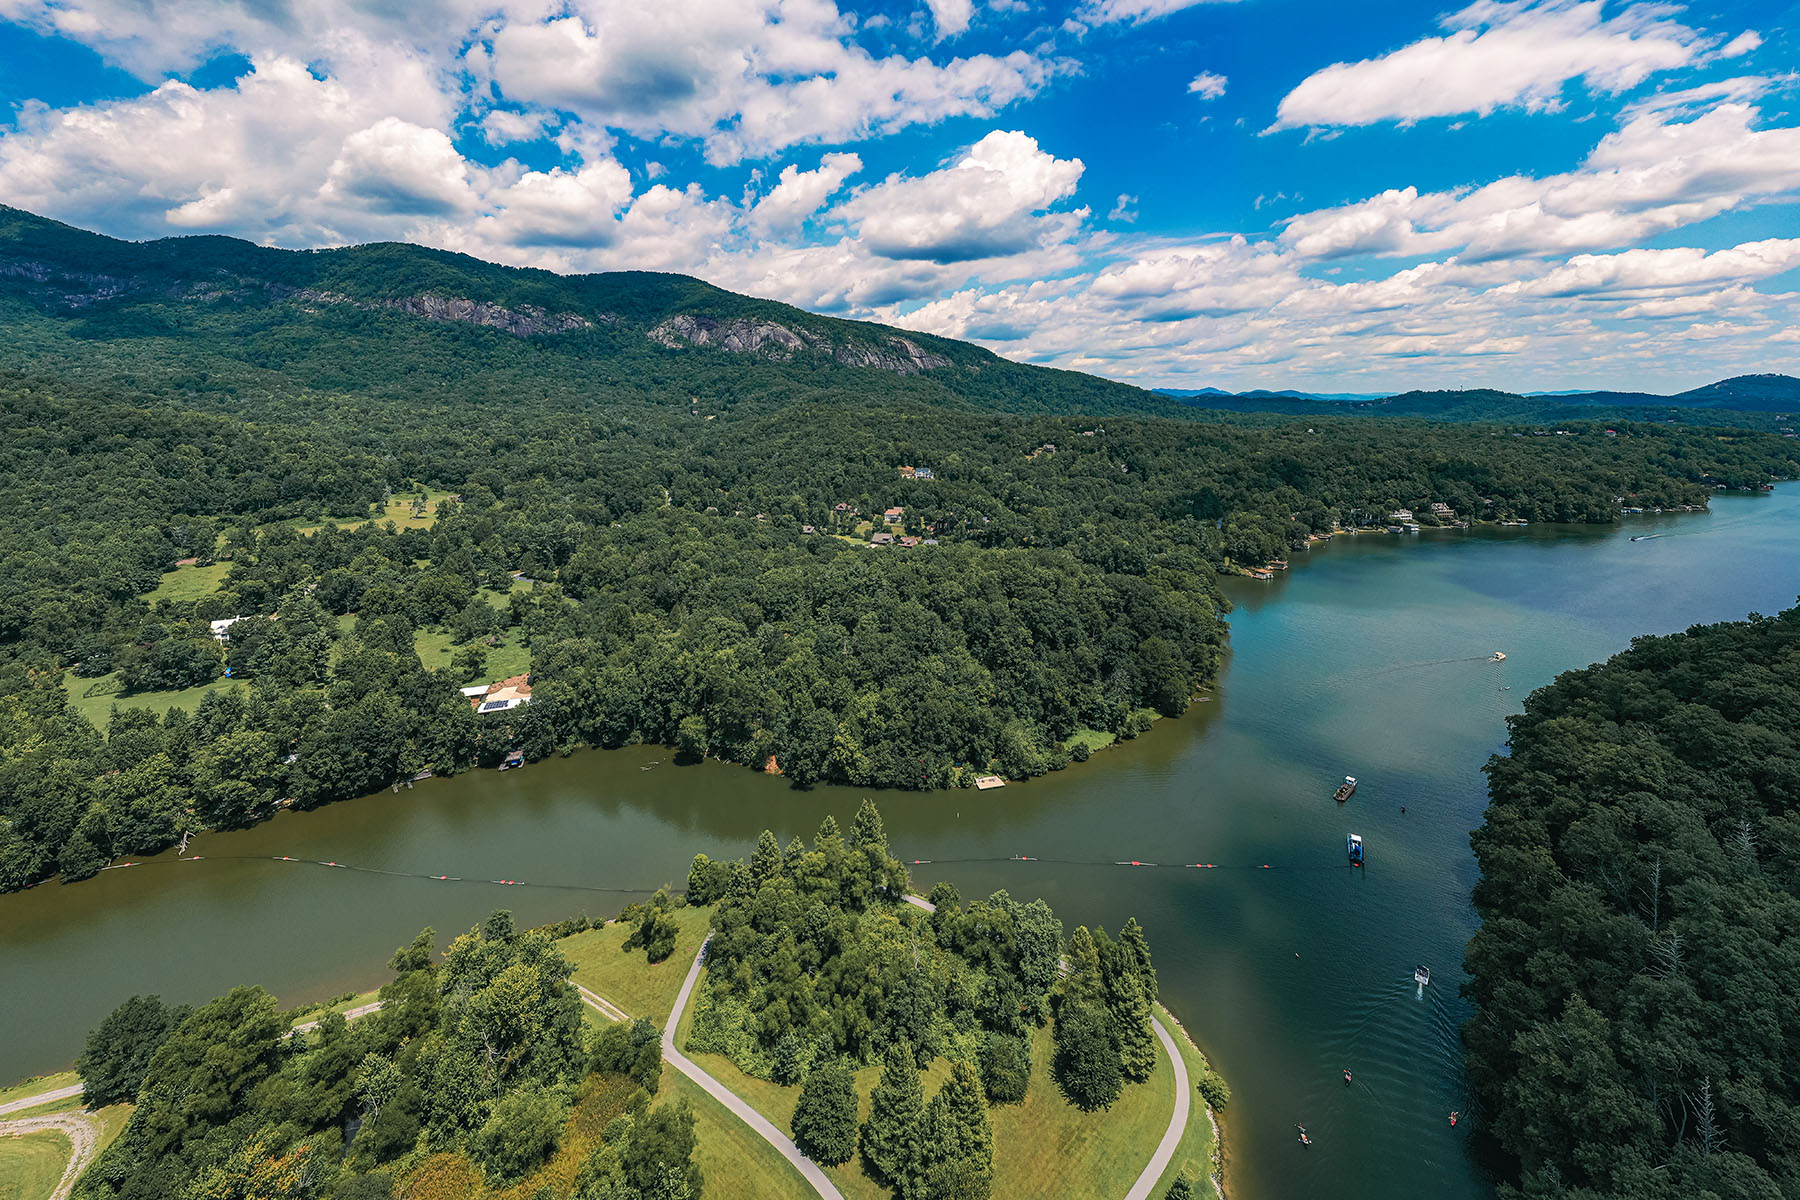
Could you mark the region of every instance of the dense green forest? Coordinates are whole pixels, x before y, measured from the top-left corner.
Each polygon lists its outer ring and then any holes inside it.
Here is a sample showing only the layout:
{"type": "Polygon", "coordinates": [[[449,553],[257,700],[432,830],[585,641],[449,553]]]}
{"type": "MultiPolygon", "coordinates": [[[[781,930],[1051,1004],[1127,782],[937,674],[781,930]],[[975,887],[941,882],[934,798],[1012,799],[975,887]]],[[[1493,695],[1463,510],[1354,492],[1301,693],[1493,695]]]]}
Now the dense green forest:
{"type": "Polygon", "coordinates": [[[1157,714],[1177,715],[1217,672],[1226,638],[1216,574],[1277,559],[1336,529],[1445,503],[1459,520],[1614,521],[1622,503],[1671,507],[1796,474],[1795,442],[1750,432],[1586,421],[1553,433],[1494,425],[1357,420],[1221,425],[1141,389],[1005,361],[963,344],[806,314],[669,275],[558,277],[400,245],[293,254],[211,237],[132,246],[0,209],[0,431],[0,890],[91,875],[115,856],[159,851],[191,829],[245,825],[288,803],[309,806],[370,793],[428,769],[440,773],[591,747],[653,742],[782,773],[794,782],[913,788],[967,786],[981,770],[1024,779],[1086,757],[1091,739],[1140,734],[1157,714]],[[529,705],[478,715],[457,689],[528,673],[529,705]]]}
{"type": "Polygon", "coordinates": [[[438,954],[429,928],[392,958],[395,978],[380,990],[381,1010],[352,1023],[330,1010],[307,1032],[288,1034],[291,1019],[261,987],[240,987],[196,1009],[166,1009],[157,997],[132,997],[91,1034],[81,1062],[89,1106],[135,1101],[129,1125],[77,1184],[84,1200],[240,1200],[245,1197],[380,1200],[393,1194],[396,1179],[448,1172],[472,1162],[475,1176],[495,1188],[532,1176],[565,1146],[581,1155],[576,1190],[554,1193],[589,1200],[697,1200],[705,1182],[694,1162],[694,1121],[683,1099],[651,1105],[661,1077],[660,1034],[643,1020],[585,1031],[582,1004],[555,938],[587,922],[518,933],[506,912],[497,912],[438,954]]]}
{"type": "MultiPolygon", "coordinates": [[[[331,1010],[301,1033],[261,988],[241,987],[193,1010],[137,995],[119,1006],[90,1036],[79,1063],[89,1106],[135,1102],[129,1125],[78,1183],[81,1200],[241,1200],[245,1197],[346,1200],[437,1194],[431,1179],[461,1180],[457,1195],[508,1193],[568,1200],[689,1200],[734,1194],[731,1179],[708,1181],[695,1163],[696,1125],[685,1100],[662,1092],[661,1032],[645,1020],[583,1027],[583,1005],[558,938],[587,927],[585,918],[523,933],[500,911],[437,953],[431,929],[395,953],[379,1011],[351,1022],[331,1010]]],[[[695,859],[686,898],[662,892],[620,914],[631,934],[609,953],[657,963],[672,952],[671,911],[691,900],[714,905],[707,977],[688,1049],[721,1051],[796,1091],[791,1125],[799,1145],[814,1160],[835,1166],[860,1153],[870,1174],[904,1200],[986,1200],[994,1180],[990,1105],[1020,1103],[1033,1071],[1051,1074],[1070,1105],[1100,1111],[1156,1069],[1150,1019],[1157,983],[1143,931],[1130,920],[1116,941],[1082,926],[1068,936],[1043,900],[1020,905],[1004,893],[965,905],[947,884],[934,888],[935,912],[904,901],[908,873],[890,854],[878,811],[866,800],[845,835],[829,816],[811,845],[782,846],[766,831],[748,863],[695,859]],[[881,1064],[871,1112],[861,1117],[851,1069],[881,1064]],[[1054,1021],[1055,1061],[1033,1063],[1029,1035],[1054,1021]],[[937,1059],[950,1067],[928,1099],[925,1069],[937,1059]]]]}
{"type": "Polygon", "coordinates": [[[1534,694],[1511,724],[1511,753],[1488,763],[1492,805],[1472,840],[1482,873],[1473,898],[1483,922],[1467,950],[1468,992],[1479,1008],[1464,1030],[1470,1079],[1500,1144],[1517,1164],[1503,1195],[1582,1198],[1779,1197],[1800,1194],[1800,1036],[1793,999],[1800,991],[1800,737],[1800,607],[1780,614],[1641,639],[1605,663],[1565,674],[1534,694]]]}

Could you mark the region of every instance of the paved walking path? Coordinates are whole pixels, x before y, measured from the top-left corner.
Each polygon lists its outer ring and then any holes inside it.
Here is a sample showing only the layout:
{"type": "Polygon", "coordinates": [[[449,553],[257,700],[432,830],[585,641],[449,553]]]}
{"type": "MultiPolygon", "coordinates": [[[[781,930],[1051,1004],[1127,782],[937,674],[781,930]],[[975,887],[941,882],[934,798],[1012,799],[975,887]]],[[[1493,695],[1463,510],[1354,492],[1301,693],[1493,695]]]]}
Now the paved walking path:
{"type": "Polygon", "coordinates": [[[79,1083],[25,1097],[5,1104],[0,1104],[0,1115],[38,1107],[83,1095],[83,1084],[79,1083]]]}
{"type": "MultiPolygon", "coordinates": [[[[700,948],[679,993],[663,1031],[662,1046],[664,1060],[705,1090],[785,1157],[823,1200],[843,1200],[842,1195],[818,1165],[801,1153],[793,1141],[742,1099],[684,1055],[675,1047],[675,1032],[703,967],[706,946],[710,941],[710,935],[700,948]]],[[[613,1020],[630,1020],[620,1008],[582,986],[577,985],[584,1001],[613,1020]]]]}
{"type": "Polygon", "coordinates": [[[1149,1163],[1127,1194],[1126,1200],[1147,1200],[1175,1154],[1185,1132],[1191,1108],[1191,1085],[1183,1057],[1174,1040],[1159,1018],[1152,1014],[1153,1029],[1173,1064],[1176,1087],[1176,1105],[1170,1124],[1149,1163]]]}
{"type": "MultiPolygon", "coordinates": [[[[370,1003],[347,1010],[342,1014],[347,1022],[380,1010],[383,1006],[382,1001],[375,1001],[370,1003]]],[[[318,1027],[320,1018],[294,1025],[285,1036],[291,1036],[312,1031],[318,1027]]]]}

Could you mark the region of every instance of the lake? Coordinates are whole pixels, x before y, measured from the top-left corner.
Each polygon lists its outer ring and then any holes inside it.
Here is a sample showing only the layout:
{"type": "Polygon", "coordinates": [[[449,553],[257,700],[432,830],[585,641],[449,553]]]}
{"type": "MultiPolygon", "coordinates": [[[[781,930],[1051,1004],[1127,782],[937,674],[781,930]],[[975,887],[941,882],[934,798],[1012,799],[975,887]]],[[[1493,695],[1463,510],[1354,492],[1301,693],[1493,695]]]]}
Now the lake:
{"type": "MultiPolygon", "coordinates": [[[[1793,606],[1800,583],[1800,485],[1766,495],[1719,497],[1712,513],[1631,518],[1619,529],[1548,527],[1340,537],[1303,555],[1273,581],[1229,580],[1233,656],[1214,698],[1079,767],[1003,791],[878,795],[892,843],[922,888],[943,877],[969,897],[1003,887],[1022,898],[1043,895],[1068,925],[1139,918],[1149,934],[1165,1000],[1229,1079],[1228,1182],[1235,1200],[1299,1197],[1478,1197],[1493,1190],[1468,1152],[1471,1121],[1450,1128],[1448,1113],[1469,1108],[1460,1070],[1461,952],[1473,928],[1469,835],[1486,806],[1481,764],[1505,744],[1505,719],[1536,686],[1623,648],[1632,637],[1793,606]],[[1365,838],[1367,869],[1347,868],[1345,836],[1365,838]],[[1330,795],[1346,773],[1361,785],[1342,807],[1330,795]],[[1430,987],[1414,987],[1416,964],[1431,966],[1430,987]]],[[[762,827],[808,836],[827,812],[846,824],[864,792],[840,788],[797,793],[780,780],[713,763],[678,768],[661,747],[576,754],[509,773],[483,771],[194,840],[192,864],[166,856],[80,884],[0,897],[0,1081],[68,1065],[88,1028],[134,991],[199,1002],[238,983],[261,982],[289,1004],[377,985],[390,952],[428,924],[447,937],[503,906],[525,923],[617,911],[632,890],[683,883],[692,854],[747,855],[762,827]],[[454,882],[318,865],[319,860],[375,870],[464,877],[454,882]]]]}

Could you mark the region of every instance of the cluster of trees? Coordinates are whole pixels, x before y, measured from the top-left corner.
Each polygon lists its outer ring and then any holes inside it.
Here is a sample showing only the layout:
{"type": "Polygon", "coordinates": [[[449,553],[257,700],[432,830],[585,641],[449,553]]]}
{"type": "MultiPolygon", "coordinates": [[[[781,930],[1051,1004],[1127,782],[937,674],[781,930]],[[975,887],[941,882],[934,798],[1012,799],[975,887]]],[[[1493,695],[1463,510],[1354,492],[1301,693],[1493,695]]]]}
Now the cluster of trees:
{"type": "Polygon", "coordinates": [[[1055,1016],[1056,1079],[1071,1102],[1088,1109],[1110,1107],[1126,1083],[1147,1080],[1157,1059],[1149,1015],[1157,987],[1142,929],[1130,920],[1116,941],[1081,926],[1065,943],[1061,924],[1041,899],[1022,905],[1003,891],[965,905],[948,883],[932,888],[932,912],[905,902],[906,869],[889,854],[878,810],[865,800],[847,835],[827,816],[810,848],[796,839],[785,848],[766,830],[749,861],[719,862],[697,855],[689,876],[689,899],[716,905],[706,980],[697,997],[689,1050],[723,1053],[748,1073],[800,1088],[792,1121],[796,1142],[817,1161],[841,1164],[860,1149],[869,1172],[905,1199],[986,1197],[992,1176],[992,1137],[987,1105],[1021,1102],[1033,1070],[1032,1037],[1055,1016]],[[853,1069],[881,1064],[868,1119],[859,1123],[853,1069]],[[951,1076],[927,1104],[919,1073],[939,1057],[951,1060],[951,1076]]]}
{"type": "Polygon", "coordinates": [[[574,1105],[605,1130],[579,1167],[578,1200],[698,1200],[704,1180],[694,1162],[693,1117],[683,1103],[650,1106],[661,1072],[660,1032],[646,1021],[616,1025],[584,1037],[580,1002],[550,930],[515,931],[509,913],[498,912],[452,944],[437,964],[431,929],[395,954],[379,1012],[350,1023],[332,1011],[308,1033],[288,1035],[290,1020],[263,989],[243,986],[197,1009],[167,1008],[155,997],[132,997],[94,1031],[79,1062],[90,1106],[134,1099],[137,1106],[125,1130],[80,1180],[76,1194],[86,1200],[161,1200],[166,1197],[315,1197],[321,1200],[379,1200],[434,1156],[461,1157],[496,1187],[525,1178],[558,1152],[574,1105]]]}
{"type": "Polygon", "coordinates": [[[1467,949],[1468,992],[1479,1008],[1464,1028],[1469,1077],[1500,1144],[1518,1164],[1502,1195],[1596,1199],[1707,1196],[1779,1197],[1800,1193],[1795,1131],[1800,1121],[1800,1045],[1791,998],[1800,993],[1800,964],[1790,948],[1800,901],[1800,608],[1780,614],[1641,639],[1607,662],[1566,674],[1534,694],[1511,724],[1511,754],[1488,763],[1492,805],[1472,840],[1482,873],[1473,897],[1483,922],[1467,949]]]}

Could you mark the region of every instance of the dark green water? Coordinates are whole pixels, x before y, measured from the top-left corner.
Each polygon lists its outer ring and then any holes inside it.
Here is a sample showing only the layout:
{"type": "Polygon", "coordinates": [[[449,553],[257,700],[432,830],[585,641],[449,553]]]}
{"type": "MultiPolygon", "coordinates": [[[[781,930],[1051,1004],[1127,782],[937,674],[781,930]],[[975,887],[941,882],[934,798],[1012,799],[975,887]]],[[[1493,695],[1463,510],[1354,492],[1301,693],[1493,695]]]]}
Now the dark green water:
{"type": "MultiPolygon", "coordinates": [[[[948,877],[968,896],[1000,888],[1048,899],[1068,925],[1138,916],[1150,934],[1166,1001],[1225,1072],[1235,1091],[1227,1132],[1234,1200],[1298,1197],[1476,1197],[1491,1191],[1446,1115],[1466,1107],[1456,1029],[1468,1010],[1456,995],[1475,869],[1466,841],[1486,802],[1479,766],[1505,742],[1504,720],[1535,686],[1622,648],[1632,636],[1790,607],[1800,587],[1800,488],[1717,500],[1713,514],[1640,519],[1621,531],[1548,528],[1335,539],[1271,583],[1232,582],[1234,657],[1216,699],[1085,766],[1002,792],[880,796],[891,839],[903,857],[940,860],[914,870],[921,884],[948,877]],[[1000,861],[1019,854],[1051,859],[1219,864],[1214,870],[1000,861]],[[1363,834],[1370,865],[1355,875],[1344,864],[1344,837],[1363,834]],[[1342,809],[1329,795],[1346,772],[1363,781],[1342,809]],[[1416,996],[1414,964],[1430,964],[1434,983],[1416,996]],[[1305,1123],[1316,1144],[1299,1147],[1294,1124],[1305,1123]],[[1630,532],[1669,535],[1632,544],[1630,532]]],[[[827,811],[846,821],[862,794],[842,789],[797,794],[778,780],[715,764],[640,770],[668,752],[641,749],[577,755],[504,775],[485,771],[195,841],[203,863],[152,862],[75,886],[0,897],[0,1081],[68,1064],[88,1027],[133,991],[199,1001],[240,982],[262,982],[289,1003],[375,985],[391,950],[427,924],[449,934],[504,905],[528,922],[617,910],[624,895],[376,876],[310,865],[224,858],[286,854],[396,870],[645,889],[682,880],[693,852],[745,855],[765,824],[782,836],[810,833],[827,811]]]]}

